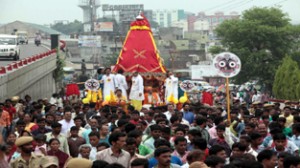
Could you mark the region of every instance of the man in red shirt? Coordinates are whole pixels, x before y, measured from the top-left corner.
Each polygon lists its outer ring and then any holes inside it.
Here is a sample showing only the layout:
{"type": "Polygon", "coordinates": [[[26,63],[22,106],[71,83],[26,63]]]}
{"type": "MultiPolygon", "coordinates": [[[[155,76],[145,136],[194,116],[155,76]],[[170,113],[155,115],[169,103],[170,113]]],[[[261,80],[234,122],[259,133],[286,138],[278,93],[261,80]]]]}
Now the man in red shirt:
{"type": "Polygon", "coordinates": [[[10,122],[13,122],[11,121],[15,118],[16,114],[16,110],[15,107],[13,107],[11,99],[7,99],[6,98],[5,103],[3,107],[3,110],[8,112],[10,116],[10,122]]]}

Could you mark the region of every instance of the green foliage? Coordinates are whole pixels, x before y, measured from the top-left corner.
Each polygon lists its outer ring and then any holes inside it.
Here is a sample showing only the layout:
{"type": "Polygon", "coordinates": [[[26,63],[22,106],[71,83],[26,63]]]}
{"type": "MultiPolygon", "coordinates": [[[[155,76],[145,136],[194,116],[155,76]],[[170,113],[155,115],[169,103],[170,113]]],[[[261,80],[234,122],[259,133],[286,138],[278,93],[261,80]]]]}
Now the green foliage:
{"type": "Polygon", "coordinates": [[[80,21],[76,20],[73,22],[71,22],[67,24],[59,23],[54,24],[56,25],[51,26],[52,29],[56,30],[65,34],[70,34],[79,33],[83,32],[83,25],[80,21]]]}
{"type": "Polygon", "coordinates": [[[56,63],[57,66],[55,70],[54,71],[53,76],[56,81],[57,82],[61,82],[64,76],[64,73],[63,68],[65,65],[65,60],[60,57],[60,53],[59,48],[57,48],[56,63]]]}
{"type": "Polygon", "coordinates": [[[208,49],[209,53],[214,54],[212,55],[218,54],[225,51],[225,49],[223,47],[219,46],[213,46],[208,49]]]}
{"type": "Polygon", "coordinates": [[[160,25],[156,22],[152,20],[149,21],[151,28],[158,28],[159,26],[160,25]]]}
{"type": "Polygon", "coordinates": [[[235,78],[235,82],[242,83],[252,80],[257,80],[266,85],[267,89],[271,89],[277,67],[279,66],[285,54],[290,54],[294,49],[294,44],[299,38],[300,29],[290,24],[287,15],[277,8],[261,8],[255,7],[244,12],[240,20],[229,20],[225,21],[216,28],[216,32],[224,47],[228,48],[228,51],[232,52],[239,56],[242,62],[242,68],[240,74],[235,78]]]}
{"type": "Polygon", "coordinates": [[[104,68],[105,67],[109,67],[116,64],[118,57],[118,53],[114,53],[112,54],[111,54],[106,57],[105,58],[103,61],[104,68]]]}
{"type": "Polygon", "coordinates": [[[276,98],[290,100],[299,100],[300,98],[300,71],[297,62],[293,60],[290,56],[286,56],[283,60],[282,65],[280,66],[276,72],[273,88],[273,92],[276,98]]]}

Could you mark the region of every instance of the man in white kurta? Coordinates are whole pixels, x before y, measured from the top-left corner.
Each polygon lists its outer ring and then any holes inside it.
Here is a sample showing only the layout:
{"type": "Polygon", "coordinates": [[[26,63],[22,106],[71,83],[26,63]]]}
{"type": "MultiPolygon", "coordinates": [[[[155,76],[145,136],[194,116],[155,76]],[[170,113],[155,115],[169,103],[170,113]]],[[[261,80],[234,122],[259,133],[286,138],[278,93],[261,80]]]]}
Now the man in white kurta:
{"type": "Polygon", "coordinates": [[[111,69],[109,68],[108,67],[105,71],[105,75],[102,76],[102,81],[104,86],[103,89],[103,99],[107,98],[105,97],[109,95],[110,95],[111,90],[114,94],[115,90],[115,77],[112,73],[111,75],[111,69]]]}
{"type": "Polygon", "coordinates": [[[128,84],[127,86],[126,78],[123,74],[123,70],[118,70],[118,74],[116,75],[115,76],[116,85],[116,89],[120,89],[122,91],[122,95],[126,97],[126,99],[128,99],[127,94],[128,84]]]}
{"type": "Polygon", "coordinates": [[[139,72],[134,72],[132,79],[131,92],[130,90],[129,99],[131,100],[131,104],[136,108],[134,109],[140,111],[142,108],[142,102],[144,99],[144,93],[143,78],[137,73],[139,72]]]}
{"type": "Polygon", "coordinates": [[[174,76],[172,72],[168,72],[168,76],[165,81],[165,102],[168,103],[168,97],[171,96],[172,93],[174,97],[176,99],[178,99],[178,78],[174,76]]]}

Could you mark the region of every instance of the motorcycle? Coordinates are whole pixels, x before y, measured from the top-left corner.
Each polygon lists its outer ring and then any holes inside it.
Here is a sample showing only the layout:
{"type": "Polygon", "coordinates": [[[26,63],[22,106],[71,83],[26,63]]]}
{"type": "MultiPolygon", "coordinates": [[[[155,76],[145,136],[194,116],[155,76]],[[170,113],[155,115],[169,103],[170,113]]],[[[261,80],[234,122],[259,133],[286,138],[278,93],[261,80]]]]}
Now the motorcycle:
{"type": "Polygon", "coordinates": [[[37,46],[41,45],[41,39],[38,35],[35,39],[35,45],[37,46]]]}
{"type": "Polygon", "coordinates": [[[42,43],[41,42],[40,40],[35,40],[35,45],[38,46],[42,43]]]}

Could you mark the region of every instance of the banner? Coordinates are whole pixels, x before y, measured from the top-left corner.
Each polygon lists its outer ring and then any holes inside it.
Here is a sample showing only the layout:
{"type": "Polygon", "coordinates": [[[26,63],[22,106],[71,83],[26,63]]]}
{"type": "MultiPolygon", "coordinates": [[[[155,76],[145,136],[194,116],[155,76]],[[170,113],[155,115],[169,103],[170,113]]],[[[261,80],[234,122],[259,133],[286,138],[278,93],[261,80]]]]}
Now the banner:
{"type": "Polygon", "coordinates": [[[96,23],[95,21],[94,26],[94,31],[99,32],[113,32],[113,22],[100,22],[96,23]]]}
{"type": "Polygon", "coordinates": [[[101,48],[101,36],[93,36],[81,35],[83,36],[79,36],[78,41],[79,48],[80,47],[94,47],[101,48]]]}

